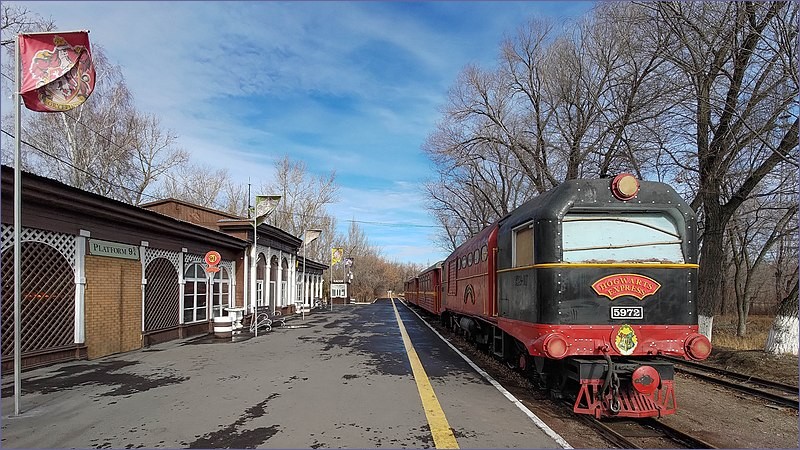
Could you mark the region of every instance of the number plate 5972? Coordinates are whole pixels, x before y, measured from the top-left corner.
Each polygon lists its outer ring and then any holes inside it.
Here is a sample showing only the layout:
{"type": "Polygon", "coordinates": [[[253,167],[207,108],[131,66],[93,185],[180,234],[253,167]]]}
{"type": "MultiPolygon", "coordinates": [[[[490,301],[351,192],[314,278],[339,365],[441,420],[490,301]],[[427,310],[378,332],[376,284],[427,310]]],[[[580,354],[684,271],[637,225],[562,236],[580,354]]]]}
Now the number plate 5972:
{"type": "Polygon", "coordinates": [[[611,319],[624,319],[629,320],[634,319],[643,319],[643,307],[639,306],[611,306],[611,319]]]}

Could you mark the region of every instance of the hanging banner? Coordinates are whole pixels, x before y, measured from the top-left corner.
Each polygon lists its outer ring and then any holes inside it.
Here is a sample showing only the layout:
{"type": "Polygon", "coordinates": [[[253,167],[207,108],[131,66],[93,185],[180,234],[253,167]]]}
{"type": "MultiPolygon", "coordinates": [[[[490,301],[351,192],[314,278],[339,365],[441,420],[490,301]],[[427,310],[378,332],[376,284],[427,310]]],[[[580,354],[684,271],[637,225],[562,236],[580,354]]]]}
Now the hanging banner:
{"type": "Polygon", "coordinates": [[[39,112],[61,112],[70,110],[85,102],[94,89],[96,76],[89,45],[88,31],[62,33],[21,34],[19,38],[21,65],[21,95],[27,108],[39,112]]]}
{"type": "Polygon", "coordinates": [[[255,200],[256,202],[254,212],[256,226],[261,225],[266,219],[270,212],[272,212],[277,206],[281,198],[279,195],[256,195],[255,200]]]}
{"type": "Polygon", "coordinates": [[[343,248],[332,248],[331,259],[331,266],[332,266],[340,262],[341,262],[343,255],[343,248]]]}

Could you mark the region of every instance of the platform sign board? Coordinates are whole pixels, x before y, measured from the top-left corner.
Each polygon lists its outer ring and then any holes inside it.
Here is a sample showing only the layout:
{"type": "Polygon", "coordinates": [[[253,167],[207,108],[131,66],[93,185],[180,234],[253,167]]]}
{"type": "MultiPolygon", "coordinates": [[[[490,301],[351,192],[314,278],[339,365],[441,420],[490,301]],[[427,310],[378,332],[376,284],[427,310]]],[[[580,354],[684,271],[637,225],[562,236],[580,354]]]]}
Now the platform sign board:
{"type": "Polygon", "coordinates": [[[127,259],[136,260],[140,259],[139,247],[135,245],[131,245],[95,239],[88,239],[89,254],[95,256],[100,256],[127,259]]]}

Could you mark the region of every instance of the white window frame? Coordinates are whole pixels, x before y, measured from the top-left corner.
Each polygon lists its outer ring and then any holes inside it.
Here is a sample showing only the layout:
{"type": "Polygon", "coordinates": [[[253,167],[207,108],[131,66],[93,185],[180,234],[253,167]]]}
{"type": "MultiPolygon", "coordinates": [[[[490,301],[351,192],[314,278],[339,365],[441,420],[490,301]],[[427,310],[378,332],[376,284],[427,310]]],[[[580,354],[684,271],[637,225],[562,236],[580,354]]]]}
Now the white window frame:
{"type": "Polygon", "coordinates": [[[209,286],[208,279],[202,266],[198,263],[193,263],[185,270],[184,277],[185,284],[184,291],[184,309],[182,312],[185,323],[191,323],[204,321],[208,320],[208,316],[198,319],[198,311],[203,311],[203,316],[206,316],[208,305],[208,292],[209,286]],[[205,285],[205,293],[198,295],[197,287],[200,285],[205,285]],[[187,298],[192,298],[192,306],[187,308],[187,298]],[[198,299],[203,299],[204,306],[198,306],[198,299]],[[188,284],[192,286],[191,292],[187,293],[190,290],[185,288],[188,284]],[[198,271],[202,272],[202,277],[198,275],[198,271]],[[187,317],[188,312],[191,312],[191,316],[187,317]],[[190,277],[190,270],[193,271],[190,277]]]}
{"type": "Polygon", "coordinates": [[[231,286],[230,277],[225,268],[219,268],[221,269],[215,276],[213,280],[211,298],[212,296],[212,316],[214,317],[227,316],[226,308],[230,308],[231,290],[231,286]],[[222,286],[228,286],[227,293],[222,293],[222,286]],[[219,300],[219,305],[217,305],[217,300],[219,300]]]}

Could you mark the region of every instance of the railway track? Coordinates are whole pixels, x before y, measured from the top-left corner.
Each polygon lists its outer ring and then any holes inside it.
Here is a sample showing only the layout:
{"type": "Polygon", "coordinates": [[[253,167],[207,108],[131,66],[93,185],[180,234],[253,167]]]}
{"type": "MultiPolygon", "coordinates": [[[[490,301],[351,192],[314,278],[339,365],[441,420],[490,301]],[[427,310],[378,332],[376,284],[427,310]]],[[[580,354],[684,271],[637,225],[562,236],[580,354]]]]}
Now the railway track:
{"type": "MultiPolygon", "coordinates": [[[[701,439],[674,428],[658,420],[652,419],[614,419],[601,421],[587,415],[575,416],[588,426],[597,431],[601,436],[612,444],[620,448],[672,448],[711,449],[718,448],[701,439]]],[[[564,405],[571,410],[572,405],[565,402],[564,405]]]]}
{"type": "Polygon", "coordinates": [[[798,409],[798,387],[769,380],[763,379],[726,370],[703,364],[670,357],[661,356],[663,359],[674,363],[677,372],[683,373],[711,383],[720,385],[787,407],[798,409]]]}
{"type": "MultiPolygon", "coordinates": [[[[701,439],[674,428],[658,420],[652,419],[605,419],[601,421],[589,415],[576,415],[572,413],[573,404],[569,401],[564,401],[563,406],[566,410],[566,415],[571,417],[597,432],[600,437],[611,445],[621,448],[718,448],[701,439]]],[[[454,333],[440,326],[426,317],[425,319],[444,336],[463,351],[469,352],[468,347],[477,352],[486,354],[470,343],[461,344],[453,341],[454,333]]],[[[493,376],[498,377],[496,370],[514,372],[513,370],[501,364],[495,369],[484,367],[489,373],[494,372],[493,376]]],[[[560,401],[551,402],[551,408],[558,408],[560,401]]],[[[535,409],[534,405],[527,405],[531,407],[535,409]]],[[[517,390],[511,387],[512,392],[517,390]]]]}

